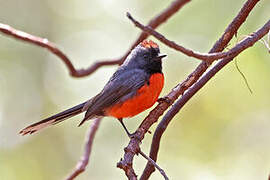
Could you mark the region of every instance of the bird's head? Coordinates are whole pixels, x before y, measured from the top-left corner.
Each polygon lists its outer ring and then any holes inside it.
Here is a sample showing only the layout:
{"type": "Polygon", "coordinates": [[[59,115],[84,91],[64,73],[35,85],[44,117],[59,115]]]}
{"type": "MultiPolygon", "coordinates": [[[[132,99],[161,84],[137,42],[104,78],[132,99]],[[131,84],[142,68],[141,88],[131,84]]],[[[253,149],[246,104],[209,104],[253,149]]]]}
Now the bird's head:
{"type": "Polygon", "coordinates": [[[127,58],[124,64],[126,66],[130,68],[138,68],[146,70],[146,72],[150,73],[151,74],[159,72],[161,73],[162,71],[162,58],[166,57],[166,55],[160,55],[160,53],[159,46],[154,42],[150,40],[145,40],[139,44],[136,48],[135,47],[127,58]]]}

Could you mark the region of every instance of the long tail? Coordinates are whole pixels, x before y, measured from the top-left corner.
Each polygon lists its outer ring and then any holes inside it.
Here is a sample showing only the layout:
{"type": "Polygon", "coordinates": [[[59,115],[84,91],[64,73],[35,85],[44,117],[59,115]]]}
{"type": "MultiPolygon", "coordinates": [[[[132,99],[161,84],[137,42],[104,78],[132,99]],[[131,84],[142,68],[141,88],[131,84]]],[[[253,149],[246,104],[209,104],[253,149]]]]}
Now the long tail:
{"type": "Polygon", "coordinates": [[[83,103],[78,105],[64,111],[50,117],[33,124],[25,128],[19,132],[19,133],[23,135],[30,134],[31,134],[44,128],[48,126],[56,124],[63,121],[67,119],[83,112],[83,108],[86,102],[83,103]]]}

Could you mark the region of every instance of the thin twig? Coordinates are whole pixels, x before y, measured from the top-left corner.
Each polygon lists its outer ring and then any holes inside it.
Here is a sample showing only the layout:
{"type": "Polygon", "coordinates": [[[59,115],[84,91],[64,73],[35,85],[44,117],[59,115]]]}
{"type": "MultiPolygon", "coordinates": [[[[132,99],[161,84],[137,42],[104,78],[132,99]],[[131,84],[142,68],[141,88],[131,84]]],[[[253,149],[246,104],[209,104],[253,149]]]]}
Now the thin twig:
{"type": "MultiPolygon", "coordinates": [[[[238,54],[242,49],[240,49],[245,47],[243,46],[238,44],[242,43],[240,41],[240,43],[235,45],[235,47],[231,48],[229,51],[225,52],[207,53],[203,53],[197,52],[191,49],[186,48],[166,38],[165,36],[151,28],[152,27],[145,26],[138,21],[133,18],[130,13],[127,12],[127,16],[135,25],[135,26],[139,28],[143,31],[148,33],[156,38],[168,46],[176,50],[177,51],[179,51],[188,56],[196,58],[201,60],[210,62],[223,58],[228,58],[234,55],[234,54],[238,54]]],[[[266,47],[269,49],[268,45],[267,43],[263,41],[266,47]]]]}
{"type": "Polygon", "coordinates": [[[245,84],[247,87],[250,93],[253,94],[253,92],[251,88],[247,79],[244,74],[241,70],[238,65],[237,59],[236,57],[234,61],[235,65],[235,66],[238,72],[239,72],[245,83],[245,84]]]}
{"type": "Polygon", "coordinates": [[[92,121],[91,128],[89,128],[89,131],[86,136],[86,140],[85,144],[84,153],[81,158],[81,159],[77,164],[75,168],[71,174],[65,179],[67,180],[71,180],[75,179],[78,175],[85,171],[86,167],[87,166],[89,162],[89,158],[91,153],[93,141],[97,130],[99,126],[100,122],[102,118],[98,118],[92,121]]]}
{"type": "Polygon", "coordinates": [[[165,180],[169,180],[169,179],[164,170],[158,166],[156,162],[150,158],[144,153],[141,151],[138,153],[140,154],[146,159],[154,166],[155,166],[156,170],[157,168],[163,176],[165,180]]]}
{"type": "MultiPolygon", "coordinates": [[[[173,15],[177,12],[187,3],[191,1],[192,0],[175,0],[165,9],[155,17],[152,19],[150,21],[147,25],[148,26],[152,28],[152,29],[156,29],[157,27],[163,23],[164,23],[173,15]]],[[[131,46],[129,50],[127,52],[122,58],[124,60],[130,52],[131,50],[135,48],[138,44],[149,36],[149,34],[145,32],[141,32],[141,33],[137,39],[131,46]]]]}

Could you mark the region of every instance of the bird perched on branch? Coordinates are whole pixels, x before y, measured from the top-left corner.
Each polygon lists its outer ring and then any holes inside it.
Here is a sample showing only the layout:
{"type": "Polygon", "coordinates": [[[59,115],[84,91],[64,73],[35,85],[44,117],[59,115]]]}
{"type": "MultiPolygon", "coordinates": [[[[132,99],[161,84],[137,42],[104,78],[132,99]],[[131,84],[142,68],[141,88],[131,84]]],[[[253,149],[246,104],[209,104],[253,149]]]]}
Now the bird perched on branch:
{"type": "Polygon", "coordinates": [[[124,62],[117,70],[106,84],[101,92],[89,100],[71,108],[33,124],[20,131],[20,134],[24,135],[33,133],[48,126],[56,124],[76,115],[86,111],[84,119],[79,123],[79,127],[86,121],[97,117],[110,116],[117,118],[120,122],[129,136],[131,135],[123,123],[123,118],[131,117],[136,115],[151,107],[157,101],[164,84],[164,77],[162,71],[162,59],[167,55],[160,55],[160,51],[158,45],[152,41],[145,40],[135,47],[124,62]]]}

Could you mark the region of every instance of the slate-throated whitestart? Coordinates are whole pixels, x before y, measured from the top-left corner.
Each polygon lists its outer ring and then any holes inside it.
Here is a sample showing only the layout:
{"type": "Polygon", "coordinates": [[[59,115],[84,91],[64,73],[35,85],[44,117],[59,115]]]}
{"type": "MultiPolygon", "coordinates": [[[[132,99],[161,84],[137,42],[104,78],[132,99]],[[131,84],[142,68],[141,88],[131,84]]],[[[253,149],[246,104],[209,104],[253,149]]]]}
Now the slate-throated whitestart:
{"type": "Polygon", "coordinates": [[[167,55],[160,55],[160,51],[158,45],[152,41],[143,40],[136,48],[134,48],[121,66],[120,66],[107,83],[101,92],[89,100],[83,103],[64,111],[31,125],[20,131],[21,135],[31,134],[45,127],[59,123],[66,119],[86,111],[84,119],[80,122],[79,126],[83,124],[87,120],[97,117],[104,116],[111,116],[116,118],[120,121],[128,135],[132,135],[127,130],[123,123],[122,118],[131,117],[136,115],[151,107],[157,100],[164,84],[164,77],[162,71],[162,59],[167,55]]]}

